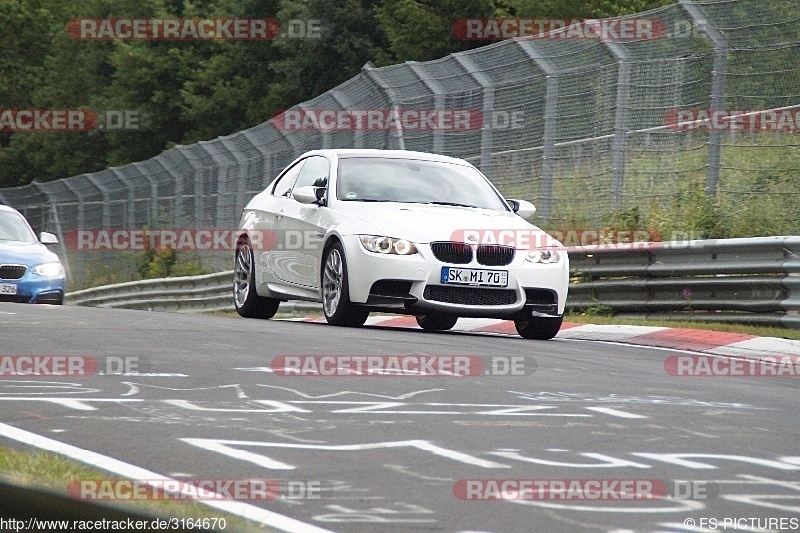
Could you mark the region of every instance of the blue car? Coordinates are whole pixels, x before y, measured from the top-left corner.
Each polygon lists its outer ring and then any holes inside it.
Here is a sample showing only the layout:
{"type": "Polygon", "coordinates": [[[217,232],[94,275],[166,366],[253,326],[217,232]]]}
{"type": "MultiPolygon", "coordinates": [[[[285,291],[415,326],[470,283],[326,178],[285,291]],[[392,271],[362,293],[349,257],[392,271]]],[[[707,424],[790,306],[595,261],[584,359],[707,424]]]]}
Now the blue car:
{"type": "Polygon", "coordinates": [[[64,300],[66,279],[63,267],[57,255],[47,249],[46,245],[58,244],[57,238],[52,233],[42,232],[38,238],[24,217],[16,210],[8,206],[0,205],[0,302],[45,303],[61,305],[64,300]]]}

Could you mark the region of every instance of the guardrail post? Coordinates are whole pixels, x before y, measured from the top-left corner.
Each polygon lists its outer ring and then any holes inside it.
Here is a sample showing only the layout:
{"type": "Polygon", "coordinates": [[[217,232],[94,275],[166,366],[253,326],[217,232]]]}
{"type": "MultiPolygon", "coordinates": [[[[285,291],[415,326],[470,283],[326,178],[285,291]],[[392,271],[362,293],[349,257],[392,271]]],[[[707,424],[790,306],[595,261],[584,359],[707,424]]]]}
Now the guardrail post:
{"type": "Polygon", "coordinates": [[[787,237],[784,243],[784,249],[785,259],[783,267],[786,274],[781,283],[788,293],[788,297],[780,303],[785,313],[781,319],[781,323],[784,327],[797,330],[800,330],[800,237],[787,237]]]}
{"type": "MultiPolygon", "coordinates": [[[[683,0],[679,0],[679,4],[686,12],[692,20],[695,26],[707,36],[713,43],[712,85],[710,99],[710,113],[723,110],[726,83],[727,55],[729,47],[727,39],[704,12],[700,6],[683,0]]],[[[708,154],[707,171],[705,187],[706,191],[709,195],[715,195],[718,182],[721,163],[721,140],[722,132],[710,126],[708,130],[708,154]]]]}

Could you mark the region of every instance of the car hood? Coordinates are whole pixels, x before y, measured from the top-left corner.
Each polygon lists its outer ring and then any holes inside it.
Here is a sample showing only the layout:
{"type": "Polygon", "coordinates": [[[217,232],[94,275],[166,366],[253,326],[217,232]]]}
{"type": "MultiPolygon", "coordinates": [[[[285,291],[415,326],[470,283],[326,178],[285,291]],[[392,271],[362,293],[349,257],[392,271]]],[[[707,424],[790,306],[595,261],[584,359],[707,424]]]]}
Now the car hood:
{"type": "MultiPolygon", "coordinates": [[[[389,203],[346,202],[347,213],[360,219],[378,230],[376,234],[405,239],[419,243],[429,243],[435,241],[457,241],[470,242],[465,239],[468,234],[476,235],[479,242],[495,242],[502,241],[506,244],[514,244],[507,239],[515,239],[520,243],[525,242],[536,243],[537,246],[560,246],[560,243],[548,235],[544,231],[511,212],[500,212],[492,210],[451,206],[389,203]],[[501,232],[510,232],[514,233],[501,235],[501,232]]],[[[523,245],[518,248],[528,248],[523,245]]]]}
{"type": "Polygon", "coordinates": [[[58,256],[46,248],[43,244],[37,243],[29,243],[17,241],[0,241],[0,264],[19,264],[32,265],[58,261],[58,256]]]}

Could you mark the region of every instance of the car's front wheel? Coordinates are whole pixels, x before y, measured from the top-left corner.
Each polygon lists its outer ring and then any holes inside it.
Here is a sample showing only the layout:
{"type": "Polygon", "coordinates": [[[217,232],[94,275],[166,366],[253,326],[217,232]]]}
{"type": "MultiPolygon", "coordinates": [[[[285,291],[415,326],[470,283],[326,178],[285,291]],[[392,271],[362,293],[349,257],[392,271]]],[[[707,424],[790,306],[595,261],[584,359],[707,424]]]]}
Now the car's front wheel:
{"type": "Polygon", "coordinates": [[[355,327],[362,326],[367,320],[369,312],[366,308],[350,301],[349,296],[349,281],[346,262],[343,247],[339,242],[332,244],[325,257],[322,275],[322,291],[323,309],[327,322],[333,325],[355,327]]]}
{"type": "Polygon", "coordinates": [[[563,317],[519,317],[514,320],[516,330],[520,336],[527,339],[548,340],[556,336],[563,322],[563,317]]]}
{"type": "Polygon", "coordinates": [[[430,331],[444,331],[452,329],[455,325],[459,317],[453,315],[439,314],[434,313],[432,314],[420,314],[416,315],[416,320],[418,324],[423,330],[430,331]]]}
{"type": "Polygon", "coordinates": [[[258,296],[255,287],[255,266],[253,250],[249,240],[242,240],[237,245],[235,261],[233,288],[233,296],[235,309],[240,316],[247,318],[253,318],[268,319],[273,317],[279,308],[280,300],[273,298],[258,296]]]}

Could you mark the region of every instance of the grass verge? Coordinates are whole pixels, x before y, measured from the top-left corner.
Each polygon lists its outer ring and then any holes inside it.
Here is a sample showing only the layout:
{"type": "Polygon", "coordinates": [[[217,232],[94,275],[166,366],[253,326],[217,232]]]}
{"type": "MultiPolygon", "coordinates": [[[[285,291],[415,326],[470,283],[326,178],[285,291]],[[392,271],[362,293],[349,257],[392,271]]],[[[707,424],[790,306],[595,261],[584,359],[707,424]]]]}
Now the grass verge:
{"type": "MultiPolygon", "coordinates": [[[[67,487],[71,481],[79,480],[120,479],[120,476],[98,469],[91,468],[79,462],[54,453],[39,450],[31,452],[0,447],[0,477],[4,481],[30,489],[38,489],[63,496],[68,496],[67,487]]],[[[147,500],[131,502],[114,502],[108,505],[116,509],[138,514],[161,518],[224,518],[226,522],[225,530],[241,532],[261,531],[270,532],[275,530],[234,515],[225,513],[190,500],[147,500]]]]}
{"type": "Polygon", "coordinates": [[[632,319],[621,316],[610,316],[579,314],[565,314],[565,321],[601,325],[632,325],[679,328],[700,329],[738,333],[760,336],[800,340],[800,331],[783,328],[766,326],[741,325],[728,323],[673,320],[632,319]]]}

